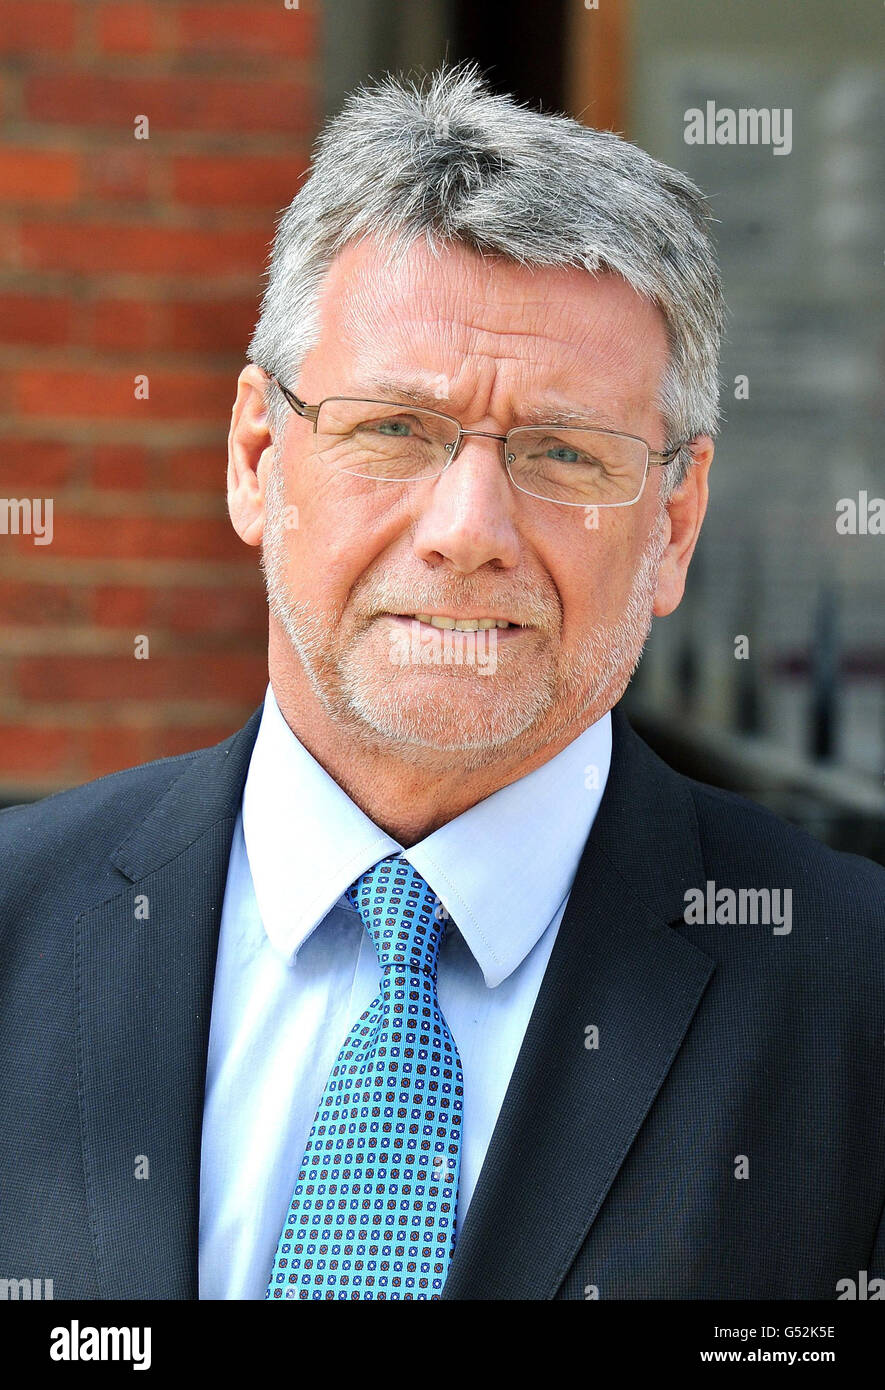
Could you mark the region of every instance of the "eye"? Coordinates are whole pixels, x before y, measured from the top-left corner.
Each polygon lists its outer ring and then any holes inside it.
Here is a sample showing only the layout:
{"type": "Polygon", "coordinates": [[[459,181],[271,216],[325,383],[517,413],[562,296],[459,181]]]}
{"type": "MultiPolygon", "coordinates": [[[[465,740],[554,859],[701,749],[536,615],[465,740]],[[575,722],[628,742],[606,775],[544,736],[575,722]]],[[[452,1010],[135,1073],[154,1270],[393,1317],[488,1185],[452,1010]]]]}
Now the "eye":
{"type": "Polygon", "coordinates": [[[548,447],[546,454],[557,462],[574,464],[586,457],[570,446],[563,444],[559,444],[548,447]]]}
{"type": "Polygon", "coordinates": [[[538,441],[536,457],[542,457],[550,461],[566,465],[578,465],[599,466],[599,460],[565,441],[553,437],[549,437],[538,441]]]}
{"type": "Polygon", "coordinates": [[[420,434],[420,423],[414,416],[398,416],[363,422],[360,428],[370,430],[390,438],[407,438],[414,434],[420,434]]]}

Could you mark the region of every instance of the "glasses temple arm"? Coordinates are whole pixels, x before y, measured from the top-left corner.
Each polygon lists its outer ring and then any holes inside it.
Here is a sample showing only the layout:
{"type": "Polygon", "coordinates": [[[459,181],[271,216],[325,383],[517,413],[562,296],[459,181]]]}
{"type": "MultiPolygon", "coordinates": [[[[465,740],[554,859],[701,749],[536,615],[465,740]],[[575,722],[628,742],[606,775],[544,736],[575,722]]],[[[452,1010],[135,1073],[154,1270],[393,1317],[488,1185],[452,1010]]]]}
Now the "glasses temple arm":
{"type": "Polygon", "coordinates": [[[266,372],[268,377],[277,387],[291,408],[299,415],[310,420],[316,424],[320,406],[312,406],[303,401],[296,395],[282,384],[274,374],[266,372]]]}
{"type": "Polygon", "coordinates": [[[687,448],[691,441],[687,441],[664,453],[649,450],[649,463],[662,466],[667,466],[675,461],[683,448],[687,448]]]}

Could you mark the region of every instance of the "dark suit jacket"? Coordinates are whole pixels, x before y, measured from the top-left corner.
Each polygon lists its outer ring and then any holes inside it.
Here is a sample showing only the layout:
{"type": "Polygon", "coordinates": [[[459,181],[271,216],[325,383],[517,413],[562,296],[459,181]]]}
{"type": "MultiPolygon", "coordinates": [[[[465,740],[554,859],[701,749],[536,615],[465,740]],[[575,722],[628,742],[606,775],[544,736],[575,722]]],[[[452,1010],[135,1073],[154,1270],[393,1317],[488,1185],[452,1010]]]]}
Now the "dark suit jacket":
{"type": "MultiPolygon", "coordinates": [[[[883,1230],[885,1058],[883,915],[885,872],[862,858],[834,853],[757,806],[678,775],[649,751],[616,708],[611,772],[448,1276],[445,1299],[715,1298],[837,1299],[837,1281],[885,1275],[883,1230]],[[720,887],[792,889],[792,931],[776,935],[771,925],[685,925],[685,892],[711,882],[720,887]]],[[[122,772],[0,816],[0,1278],[53,1278],[55,1298],[186,1299],[196,1298],[201,1119],[216,946],[232,833],[260,713],[220,745],[122,772]],[[149,1179],[135,1177],[140,1155],[149,1159],[149,1179]]]]}

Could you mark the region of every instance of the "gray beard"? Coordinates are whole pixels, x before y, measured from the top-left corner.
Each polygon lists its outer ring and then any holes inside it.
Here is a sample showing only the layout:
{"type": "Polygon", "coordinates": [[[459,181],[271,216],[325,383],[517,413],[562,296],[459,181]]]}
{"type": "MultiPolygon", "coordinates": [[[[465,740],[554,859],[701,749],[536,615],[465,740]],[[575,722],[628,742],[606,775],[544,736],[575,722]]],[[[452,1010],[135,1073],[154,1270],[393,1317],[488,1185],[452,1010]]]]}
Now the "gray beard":
{"type": "MultiPolygon", "coordinates": [[[[639,563],[623,613],[615,623],[592,626],[560,670],[545,669],[529,683],[511,680],[504,691],[498,678],[512,666],[501,659],[494,675],[471,673],[462,667],[452,678],[457,681],[457,718],[453,718],[448,699],[421,701],[397,687],[394,665],[385,671],[365,668],[351,642],[343,651],[335,646],[334,627],[328,615],[290,597],[286,582],[287,559],[283,471],[275,457],[266,488],[266,517],[261,559],[270,612],[284,630],[324,711],[379,747],[395,745],[398,756],[424,762],[421,751],[457,752],[464,771],[475,771],[504,754],[526,757],[576,723],[585,728],[619,700],[638,664],[652,625],[652,606],[664,544],[666,510],[663,505],[639,563]],[[462,681],[474,682],[465,699],[462,681]]],[[[372,584],[372,611],[396,610],[401,591],[385,602],[385,580],[379,577],[372,584]]],[[[550,605],[538,611],[539,625],[550,631],[550,605]]],[[[462,582],[457,595],[463,602],[471,584],[462,582]]]]}

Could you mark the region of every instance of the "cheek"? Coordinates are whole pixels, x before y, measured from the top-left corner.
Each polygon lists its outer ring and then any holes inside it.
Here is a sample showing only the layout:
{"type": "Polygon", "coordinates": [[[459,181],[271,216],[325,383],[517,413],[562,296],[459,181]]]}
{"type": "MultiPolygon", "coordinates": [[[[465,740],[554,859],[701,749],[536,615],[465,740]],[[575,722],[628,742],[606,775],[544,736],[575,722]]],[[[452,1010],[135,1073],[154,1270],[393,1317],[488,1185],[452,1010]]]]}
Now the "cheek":
{"type": "Polygon", "coordinates": [[[558,550],[551,555],[551,573],[558,590],[563,610],[563,639],[577,641],[598,623],[611,624],[623,613],[639,565],[646,536],[645,518],[636,515],[638,508],[599,510],[598,517],[588,513],[566,546],[564,537],[558,550]]]}
{"type": "Polygon", "coordinates": [[[341,610],[353,586],[409,522],[391,495],[379,492],[379,483],[350,476],[321,476],[316,469],[310,471],[310,487],[305,486],[307,469],[293,471],[288,478],[285,497],[284,532],[290,590],[295,596],[312,596],[323,608],[341,610]]]}

